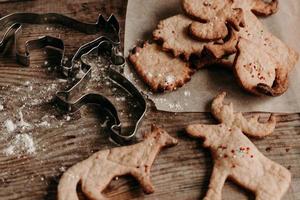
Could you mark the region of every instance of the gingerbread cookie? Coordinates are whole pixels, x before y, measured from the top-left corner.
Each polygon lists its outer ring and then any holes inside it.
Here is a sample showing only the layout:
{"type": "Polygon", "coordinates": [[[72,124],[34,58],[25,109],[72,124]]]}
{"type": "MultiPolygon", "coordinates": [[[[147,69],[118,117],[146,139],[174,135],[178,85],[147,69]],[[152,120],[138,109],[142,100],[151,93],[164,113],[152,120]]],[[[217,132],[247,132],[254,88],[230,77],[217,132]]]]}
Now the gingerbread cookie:
{"type": "Polygon", "coordinates": [[[174,90],[182,86],[191,79],[191,75],[195,72],[189,67],[189,63],[184,61],[179,58],[175,58],[170,55],[162,50],[161,47],[156,44],[145,43],[142,48],[136,47],[135,51],[129,57],[130,62],[132,63],[138,75],[142,78],[144,82],[148,84],[152,91],[157,92],[168,90],[174,90]]]}
{"type": "Polygon", "coordinates": [[[238,31],[242,25],[243,26],[244,22],[243,15],[243,10],[239,8],[233,8],[233,0],[183,0],[182,3],[184,11],[189,15],[197,18],[200,22],[195,21],[191,23],[189,28],[191,33],[196,37],[202,40],[214,40],[221,39],[225,38],[228,34],[228,30],[226,24],[228,23],[232,25],[238,31]]]}
{"type": "MultiPolygon", "coordinates": [[[[241,29],[238,33],[239,36],[250,41],[257,45],[256,49],[261,52],[265,52],[271,56],[273,61],[277,63],[276,68],[276,77],[274,82],[271,86],[267,84],[258,84],[257,89],[261,94],[272,96],[277,96],[283,94],[287,90],[288,86],[288,74],[292,71],[296,64],[299,59],[299,54],[294,50],[289,47],[279,39],[269,32],[263,25],[256,16],[250,11],[251,5],[246,3],[250,1],[236,0],[236,5],[242,5],[243,7],[245,19],[245,27],[241,29]]],[[[262,55],[257,54],[255,59],[259,59],[262,55]]]]}
{"type": "MultiPolygon", "coordinates": [[[[182,54],[187,61],[192,55],[196,55],[197,57],[201,57],[201,54],[207,45],[215,55],[220,58],[225,54],[232,54],[236,52],[235,46],[237,41],[234,36],[229,36],[230,40],[226,41],[222,40],[212,42],[200,41],[194,39],[189,35],[188,30],[189,25],[195,21],[183,15],[178,15],[171,17],[161,21],[160,22],[153,34],[154,39],[157,40],[162,41],[163,45],[163,49],[167,51],[171,51],[175,57],[177,57],[182,54]]],[[[234,34],[234,32],[231,33],[234,34]]]]}
{"type": "Polygon", "coordinates": [[[259,48],[258,49],[256,44],[248,40],[241,38],[237,46],[238,52],[236,56],[236,60],[234,66],[234,72],[238,81],[243,88],[248,91],[255,94],[259,94],[262,92],[260,88],[265,86],[269,88],[273,87],[275,80],[276,82],[280,81],[280,84],[276,84],[277,86],[282,88],[275,88],[274,91],[277,91],[279,95],[283,93],[287,90],[288,82],[288,76],[287,78],[288,71],[283,72],[277,71],[282,68],[271,55],[259,48]],[[276,77],[276,75],[280,74],[280,77],[276,77]]]}
{"type": "Polygon", "coordinates": [[[144,141],[134,145],[106,150],[97,152],[87,159],[73,166],[64,173],[58,185],[58,200],[78,200],[76,189],[78,182],[81,182],[82,191],[89,199],[98,200],[104,200],[105,198],[101,193],[111,181],[115,177],[129,174],[136,178],[141,185],[145,193],[151,193],[155,191],[150,179],[150,170],[155,158],[162,148],[172,146],[177,144],[177,140],[169,135],[166,131],[156,127],[152,127],[152,131],[146,137],[144,141]]]}
{"type": "Polygon", "coordinates": [[[211,40],[224,38],[227,34],[227,29],[226,24],[230,24],[232,26],[237,30],[238,30],[245,25],[244,19],[245,17],[243,13],[245,10],[250,11],[258,15],[262,15],[267,16],[272,14],[276,12],[278,8],[278,0],[273,0],[268,3],[261,0],[182,0],[183,10],[189,15],[196,18],[200,21],[191,23],[190,28],[190,32],[196,37],[202,40],[211,40]]]}
{"type": "MultiPolygon", "coordinates": [[[[260,11],[261,14],[268,15],[274,13],[277,9],[277,1],[273,1],[268,4],[260,2],[262,1],[242,0],[234,0],[233,7],[236,8],[242,8],[244,12],[245,26],[237,32],[238,37],[231,38],[234,40],[242,38],[252,42],[241,42],[237,47],[239,50],[239,55],[236,55],[236,62],[231,65],[237,65],[233,67],[238,74],[237,79],[246,90],[256,94],[260,94],[272,96],[277,96],[283,94],[288,88],[288,76],[295,66],[299,58],[299,54],[294,50],[289,47],[280,40],[270,33],[253,13],[253,12],[258,13],[260,11]],[[269,81],[263,80],[259,81],[257,76],[252,77],[253,74],[249,74],[246,70],[241,70],[244,65],[240,63],[249,64],[258,61],[260,62],[264,60],[267,61],[262,54],[271,59],[266,63],[268,66],[263,66],[264,69],[276,68],[275,79],[271,84],[270,80],[274,78],[271,72],[269,81]],[[249,60],[246,51],[251,54],[252,62],[249,60]],[[258,8],[264,8],[266,12],[263,12],[258,8]],[[252,48],[256,50],[252,52],[248,52],[252,48]],[[241,60],[246,57],[248,60],[241,60]],[[242,56],[243,58],[238,58],[238,56],[242,56]],[[245,75],[242,71],[247,72],[245,75]],[[256,86],[252,85],[257,82],[256,86]],[[246,47],[248,43],[250,47],[246,47]],[[269,65],[275,65],[272,67],[269,65]],[[250,79],[246,78],[250,76],[250,79]],[[256,52],[263,52],[259,53],[256,52]]],[[[267,76],[260,76],[261,80],[267,78],[267,76]]],[[[254,71],[253,66],[248,69],[254,71]]],[[[215,54],[212,47],[212,55],[215,54]]],[[[210,51],[211,51],[211,48],[206,48],[210,51]]]]}
{"type": "MultiPolygon", "coordinates": [[[[257,200],[280,200],[288,189],[291,182],[291,174],[287,169],[265,157],[247,137],[242,132],[248,132],[248,129],[251,122],[245,127],[239,123],[233,123],[238,119],[238,114],[232,114],[231,106],[225,107],[221,103],[224,97],[224,93],[215,99],[213,105],[215,114],[222,123],[218,125],[207,125],[199,124],[189,125],[186,130],[188,134],[194,137],[204,139],[204,147],[209,148],[211,151],[214,162],[213,170],[210,181],[209,188],[206,195],[205,200],[222,200],[222,189],[227,178],[229,178],[238,184],[254,192],[257,200]]],[[[256,126],[256,121],[251,129],[256,132],[262,132],[264,127],[256,126]]],[[[261,134],[253,134],[257,136],[261,134]]]]}

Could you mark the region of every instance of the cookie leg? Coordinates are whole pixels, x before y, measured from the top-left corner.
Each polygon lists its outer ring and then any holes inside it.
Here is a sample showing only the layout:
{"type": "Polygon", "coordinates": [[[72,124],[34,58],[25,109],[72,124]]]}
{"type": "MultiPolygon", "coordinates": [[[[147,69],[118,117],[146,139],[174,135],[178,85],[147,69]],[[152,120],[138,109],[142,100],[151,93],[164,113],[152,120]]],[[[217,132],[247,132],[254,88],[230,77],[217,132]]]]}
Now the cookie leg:
{"type": "Polygon", "coordinates": [[[264,192],[258,192],[256,196],[256,199],[254,200],[279,200],[281,199],[277,197],[279,196],[276,196],[270,195],[264,192]]]}
{"type": "Polygon", "coordinates": [[[152,183],[151,182],[150,178],[150,174],[145,172],[137,171],[139,170],[135,170],[131,173],[133,177],[135,177],[142,187],[144,192],[147,194],[153,193],[154,191],[154,187],[152,183]]]}
{"type": "Polygon", "coordinates": [[[221,200],[222,198],[222,189],[228,176],[228,175],[225,171],[220,168],[223,168],[215,165],[211,176],[209,187],[208,191],[204,200],[221,200]]]}
{"type": "Polygon", "coordinates": [[[96,182],[95,184],[94,179],[90,179],[86,180],[86,181],[82,183],[82,190],[85,195],[90,199],[97,200],[103,200],[107,199],[100,193],[102,192],[101,187],[98,186],[100,185],[96,185],[96,182]]]}

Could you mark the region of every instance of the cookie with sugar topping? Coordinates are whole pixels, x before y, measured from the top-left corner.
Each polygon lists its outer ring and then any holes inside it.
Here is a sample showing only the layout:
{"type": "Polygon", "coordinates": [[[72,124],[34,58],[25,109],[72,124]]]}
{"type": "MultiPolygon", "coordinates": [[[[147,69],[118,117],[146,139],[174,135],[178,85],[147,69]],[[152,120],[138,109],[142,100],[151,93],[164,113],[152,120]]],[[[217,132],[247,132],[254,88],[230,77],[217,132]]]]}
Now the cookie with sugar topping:
{"type": "Polygon", "coordinates": [[[234,114],[232,104],[226,105],[222,104],[226,93],[222,93],[213,100],[212,107],[212,114],[222,123],[217,125],[193,124],[188,126],[186,130],[188,134],[196,138],[200,138],[204,140],[204,147],[209,148],[211,152],[214,161],[214,165],[207,193],[204,200],[222,200],[222,192],[225,182],[228,178],[243,187],[255,193],[257,200],[275,199],[280,200],[289,188],[291,181],[291,173],[287,169],[264,156],[248,138],[244,133],[251,136],[260,137],[271,134],[274,130],[276,122],[275,117],[272,115],[267,123],[259,123],[256,116],[247,121],[240,112],[234,114]]]}
{"type": "Polygon", "coordinates": [[[161,92],[167,90],[171,91],[176,89],[182,86],[191,79],[191,76],[194,72],[194,70],[190,68],[190,64],[184,61],[179,58],[175,58],[171,55],[166,52],[164,52],[160,46],[154,43],[150,44],[146,42],[142,47],[136,47],[134,51],[129,55],[129,59],[135,69],[137,73],[145,83],[149,86],[152,91],[157,92],[161,92]]]}

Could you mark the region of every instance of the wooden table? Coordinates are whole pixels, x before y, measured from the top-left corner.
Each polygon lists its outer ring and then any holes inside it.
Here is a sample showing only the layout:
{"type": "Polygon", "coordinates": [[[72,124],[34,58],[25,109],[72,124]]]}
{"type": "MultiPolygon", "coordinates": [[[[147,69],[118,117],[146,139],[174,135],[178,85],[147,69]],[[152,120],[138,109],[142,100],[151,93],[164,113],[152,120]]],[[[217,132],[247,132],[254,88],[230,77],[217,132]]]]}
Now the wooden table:
{"type": "MultiPolygon", "coordinates": [[[[0,113],[0,200],[25,199],[32,200],[55,199],[59,178],[68,167],[86,158],[96,151],[109,148],[114,146],[103,132],[100,114],[92,107],[82,110],[81,114],[66,116],[61,115],[51,103],[51,99],[57,89],[65,83],[54,73],[50,73],[43,65],[45,61],[43,51],[38,51],[34,53],[30,68],[22,68],[10,57],[1,58],[0,67],[0,104],[4,104],[4,109],[0,113]],[[13,151],[11,155],[7,155],[7,148],[15,138],[18,131],[22,134],[26,133],[33,138],[35,149],[35,154],[24,154],[13,151]],[[31,124],[35,127],[27,130],[18,130],[12,133],[7,133],[4,124],[4,120],[11,119],[17,124],[20,110],[24,116],[24,120],[31,124]]],[[[204,113],[170,113],[157,111],[151,102],[147,114],[139,133],[149,130],[150,125],[154,123],[164,128],[180,140],[180,144],[173,148],[163,151],[156,160],[152,170],[152,180],[156,188],[155,193],[150,195],[144,195],[136,181],[129,177],[122,177],[117,181],[113,181],[104,193],[112,199],[200,199],[204,196],[207,188],[212,167],[212,163],[209,152],[203,149],[200,142],[187,137],[184,133],[184,127],[191,123],[215,123],[210,114],[204,113]]],[[[262,140],[252,140],[266,156],[288,168],[293,175],[292,184],[284,200],[300,200],[300,114],[277,114],[278,124],[274,134],[262,140]]],[[[67,0],[63,1],[51,0],[36,0],[34,1],[10,1],[0,3],[1,16],[14,12],[59,12],[86,22],[95,22],[99,13],[107,16],[111,13],[115,13],[121,23],[123,37],[124,24],[126,11],[126,1],[116,0],[105,1],[97,0],[67,0]]],[[[34,38],[47,33],[65,39],[67,54],[69,58],[83,42],[92,39],[79,33],[49,26],[31,26],[25,27],[22,39],[34,38]]],[[[253,195],[228,181],[223,191],[223,199],[229,200],[244,199],[254,199],[253,195]]],[[[124,112],[122,116],[125,125],[130,124],[128,113],[124,112]]],[[[121,110],[126,105],[114,100],[121,110]]],[[[90,87],[94,90],[99,90],[98,86],[92,83],[90,87]]],[[[51,58],[51,52],[45,53],[51,58]]],[[[265,119],[269,116],[263,113],[265,119]]]]}

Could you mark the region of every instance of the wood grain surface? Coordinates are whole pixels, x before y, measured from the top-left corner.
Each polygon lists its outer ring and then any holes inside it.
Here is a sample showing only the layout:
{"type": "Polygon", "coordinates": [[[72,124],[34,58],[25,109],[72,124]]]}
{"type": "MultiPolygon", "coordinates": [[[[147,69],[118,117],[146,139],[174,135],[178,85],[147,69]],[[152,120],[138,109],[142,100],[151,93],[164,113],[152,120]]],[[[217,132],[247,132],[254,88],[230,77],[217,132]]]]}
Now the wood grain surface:
{"type": "MultiPolygon", "coordinates": [[[[74,115],[63,115],[53,106],[52,97],[57,90],[64,87],[65,83],[58,74],[47,70],[53,55],[50,50],[32,52],[31,66],[28,68],[20,67],[11,56],[6,56],[0,59],[0,102],[4,107],[0,114],[0,200],[15,200],[20,199],[27,200],[56,199],[57,185],[60,177],[67,168],[88,157],[94,152],[103,149],[114,147],[112,143],[108,141],[104,126],[105,116],[94,107],[89,107],[74,115]],[[26,134],[33,138],[35,153],[31,154],[16,149],[12,154],[8,154],[6,150],[12,143],[17,134],[26,134]],[[9,119],[16,123],[20,122],[20,111],[27,122],[33,127],[17,128],[13,133],[8,133],[5,127],[5,121],[9,119]],[[49,63],[45,62],[50,58],[49,63]]],[[[184,132],[184,127],[191,123],[215,123],[210,114],[206,113],[170,113],[157,111],[150,101],[147,114],[139,131],[139,136],[150,129],[150,125],[154,123],[164,128],[179,139],[180,143],[175,147],[162,151],[156,160],[152,169],[152,180],[156,189],[154,194],[144,195],[137,183],[132,177],[121,177],[110,184],[105,192],[109,199],[175,199],[186,200],[201,199],[205,194],[207,188],[212,167],[212,162],[209,152],[202,148],[201,142],[187,137],[184,132]]],[[[284,200],[300,200],[300,114],[277,114],[278,122],[275,133],[263,140],[252,140],[264,155],[288,168],[291,172],[293,177],[291,186],[284,200]]],[[[0,16],[15,12],[55,12],[62,13],[82,21],[95,22],[99,13],[109,16],[113,12],[121,22],[122,31],[124,26],[126,11],[126,0],[66,0],[62,1],[52,0],[35,0],[31,1],[0,1],[0,16]]],[[[47,34],[59,37],[65,40],[68,58],[72,55],[80,45],[93,38],[75,31],[53,26],[44,25],[42,26],[26,26],[22,35],[23,41],[47,34]]],[[[98,83],[96,70],[93,75],[94,79],[89,86],[90,90],[104,93],[116,104],[120,113],[125,126],[129,128],[132,126],[132,114],[135,109],[127,106],[127,101],[120,100],[122,96],[121,91],[118,99],[110,87],[104,87],[98,83]]],[[[251,193],[227,181],[223,191],[223,199],[228,200],[255,199],[251,193]]],[[[262,114],[262,121],[267,118],[269,114],[262,114]]],[[[85,199],[80,190],[78,189],[81,199],[85,199]]]]}

